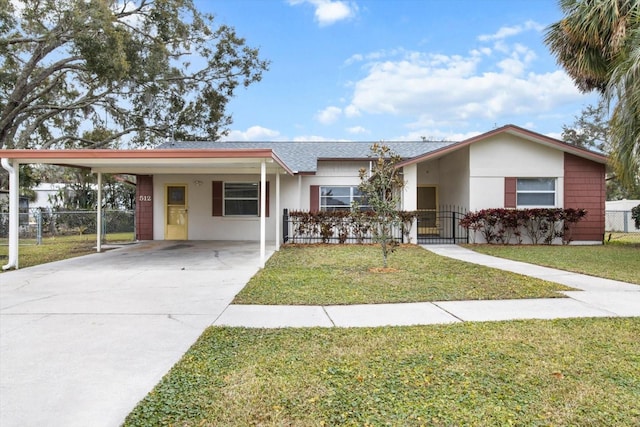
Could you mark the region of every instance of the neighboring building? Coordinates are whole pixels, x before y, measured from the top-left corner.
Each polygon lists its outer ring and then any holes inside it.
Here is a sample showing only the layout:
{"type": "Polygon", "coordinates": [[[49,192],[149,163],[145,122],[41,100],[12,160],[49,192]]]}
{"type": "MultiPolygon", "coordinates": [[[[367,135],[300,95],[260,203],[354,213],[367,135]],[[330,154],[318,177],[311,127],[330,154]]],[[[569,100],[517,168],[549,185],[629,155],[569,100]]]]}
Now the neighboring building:
{"type": "MultiPolygon", "coordinates": [[[[268,240],[280,245],[283,210],[314,210],[347,208],[358,196],[359,168],[369,168],[370,142],[176,142],[165,144],[153,150],[0,150],[0,155],[20,163],[60,163],[92,168],[93,172],[133,174],[137,176],[137,239],[142,240],[185,239],[210,240],[268,240]],[[260,212],[262,184],[265,189],[265,213],[260,212]]],[[[508,125],[460,142],[383,142],[404,159],[399,164],[406,182],[401,209],[435,212],[442,206],[456,206],[468,211],[490,208],[544,207],[585,208],[589,215],[574,228],[573,239],[577,242],[602,242],[604,235],[605,167],[607,157],[513,125],[508,125]]],[[[427,222],[414,227],[412,242],[422,233],[447,235],[449,227],[435,213],[427,222]]]]}
{"type": "Polygon", "coordinates": [[[606,231],[617,232],[640,232],[640,229],[636,229],[631,210],[635,207],[640,205],[640,200],[628,200],[607,201],[605,203],[605,227],[606,231]]]}
{"type": "Polygon", "coordinates": [[[33,189],[36,195],[35,200],[30,203],[30,209],[40,208],[45,209],[49,209],[53,207],[52,198],[57,195],[58,195],[61,189],[65,188],[65,184],[59,183],[41,183],[33,189]]]}

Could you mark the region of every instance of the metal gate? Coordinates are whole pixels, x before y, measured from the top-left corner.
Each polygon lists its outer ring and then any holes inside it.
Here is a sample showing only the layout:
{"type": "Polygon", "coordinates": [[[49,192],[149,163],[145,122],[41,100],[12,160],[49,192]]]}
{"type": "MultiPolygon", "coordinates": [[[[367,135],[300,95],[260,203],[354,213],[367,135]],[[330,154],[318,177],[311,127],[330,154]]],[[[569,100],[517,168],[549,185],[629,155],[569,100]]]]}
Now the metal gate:
{"type": "Polygon", "coordinates": [[[447,244],[468,243],[468,230],[460,226],[459,222],[468,211],[463,208],[455,206],[441,206],[436,209],[419,211],[417,219],[418,234],[417,241],[418,244],[447,244]]]}

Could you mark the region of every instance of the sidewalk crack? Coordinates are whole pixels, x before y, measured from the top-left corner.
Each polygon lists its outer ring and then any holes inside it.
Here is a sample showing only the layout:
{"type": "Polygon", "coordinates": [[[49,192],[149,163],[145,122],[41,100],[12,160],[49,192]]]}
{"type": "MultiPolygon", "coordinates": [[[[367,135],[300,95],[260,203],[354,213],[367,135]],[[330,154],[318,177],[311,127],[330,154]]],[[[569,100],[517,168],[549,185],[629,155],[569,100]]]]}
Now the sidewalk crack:
{"type": "Polygon", "coordinates": [[[322,309],[325,314],[331,323],[331,324],[334,328],[336,325],[335,323],[327,311],[325,306],[321,306],[322,309]]]}

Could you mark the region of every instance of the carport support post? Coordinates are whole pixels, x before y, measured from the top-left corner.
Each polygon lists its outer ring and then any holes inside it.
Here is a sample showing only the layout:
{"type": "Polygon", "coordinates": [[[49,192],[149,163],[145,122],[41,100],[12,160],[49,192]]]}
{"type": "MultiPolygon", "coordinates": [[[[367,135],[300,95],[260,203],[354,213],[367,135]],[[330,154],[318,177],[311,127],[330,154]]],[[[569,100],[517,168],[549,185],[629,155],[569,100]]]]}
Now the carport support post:
{"type": "Polygon", "coordinates": [[[261,163],[260,188],[260,195],[261,193],[260,202],[260,268],[264,267],[265,263],[266,253],[266,241],[265,243],[266,235],[266,196],[266,161],[263,159],[261,163]]]}
{"type": "Polygon", "coordinates": [[[97,176],[97,215],[96,226],[97,244],[96,249],[97,247],[97,252],[101,252],[102,238],[102,173],[98,171],[97,176]]]}
{"type": "MultiPolygon", "coordinates": [[[[418,209],[417,202],[417,192],[418,184],[417,165],[413,164],[403,167],[403,175],[405,182],[405,186],[403,194],[403,209],[406,211],[415,211],[418,209]]],[[[409,243],[417,243],[418,233],[417,219],[414,219],[409,238],[409,243]]]]}
{"type": "Polygon", "coordinates": [[[2,167],[9,173],[9,224],[8,259],[8,263],[1,268],[6,271],[11,268],[18,269],[19,243],[18,237],[19,213],[19,165],[17,161],[11,161],[6,158],[1,158],[2,167]]]}
{"type": "Polygon", "coordinates": [[[276,217],[275,219],[276,223],[275,234],[275,249],[277,252],[280,248],[280,238],[281,240],[280,231],[281,218],[280,203],[280,174],[278,170],[276,173],[276,207],[275,209],[276,213],[276,217]]]}

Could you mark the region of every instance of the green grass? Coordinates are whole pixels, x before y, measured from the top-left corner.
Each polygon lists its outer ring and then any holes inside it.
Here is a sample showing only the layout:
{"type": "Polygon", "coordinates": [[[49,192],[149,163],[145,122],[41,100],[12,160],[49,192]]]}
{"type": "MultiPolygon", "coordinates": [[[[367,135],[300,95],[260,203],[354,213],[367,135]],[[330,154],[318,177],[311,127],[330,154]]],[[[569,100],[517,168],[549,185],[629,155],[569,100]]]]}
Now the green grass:
{"type": "MultiPolygon", "coordinates": [[[[22,268],[84,255],[96,252],[96,234],[88,234],[86,235],[80,235],[49,237],[44,238],[41,245],[37,245],[35,239],[20,239],[18,263],[20,268],[22,268]]],[[[106,236],[106,243],[131,242],[135,239],[133,233],[113,233],[106,236]]],[[[0,262],[5,263],[8,258],[8,247],[5,239],[0,246],[0,262]]]]}
{"type": "Polygon", "coordinates": [[[613,235],[611,241],[604,245],[588,246],[572,245],[568,246],[494,245],[468,245],[469,248],[481,253],[560,269],[585,274],[633,283],[640,284],[640,232],[636,235],[613,235]]]}
{"type": "Polygon", "coordinates": [[[234,304],[283,304],[306,305],[358,304],[455,300],[563,297],[557,291],[571,289],[561,285],[438,256],[417,246],[401,246],[390,258],[389,266],[397,271],[383,272],[370,271],[381,264],[380,246],[372,245],[286,245],[269,259],[264,269],[256,274],[234,300],[234,304]]]}
{"type": "Polygon", "coordinates": [[[291,329],[269,330],[213,327],[208,329],[184,356],[127,418],[124,426],[250,426],[380,426],[519,425],[638,426],[640,421],[640,318],[496,322],[414,327],[346,329],[291,329]]]}

